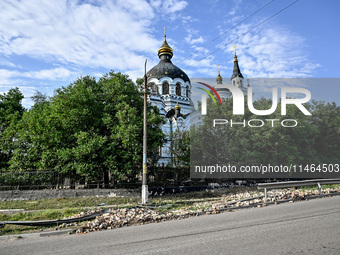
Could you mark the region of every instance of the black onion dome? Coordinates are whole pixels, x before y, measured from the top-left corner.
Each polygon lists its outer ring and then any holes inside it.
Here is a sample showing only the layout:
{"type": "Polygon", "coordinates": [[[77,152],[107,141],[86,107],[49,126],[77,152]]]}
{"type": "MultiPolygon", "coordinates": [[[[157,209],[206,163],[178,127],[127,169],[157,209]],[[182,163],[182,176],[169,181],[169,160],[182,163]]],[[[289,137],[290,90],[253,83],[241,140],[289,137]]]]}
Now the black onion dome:
{"type": "Polygon", "coordinates": [[[173,79],[177,78],[181,78],[185,82],[190,82],[190,80],[186,73],[172,63],[171,60],[173,53],[172,49],[168,44],[166,41],[166,36],[165,36],[163,45],[159,48],[158,55],[160,59],[160,62],[155,66],[147,72],[147,77],[148,79],[155,78],[159,79],[165,76],[169,77],[173,79]]]}
{"type": "Polygon", "coordinates": [[[159,63],[147,72],[147,77],[148,79],[155,78],[159,79],[165,76],[169,77],[173,79],[177,78],[181,78],[185,82],[190,82],[190,80],[186,73],[172,63],[170,59],[165,59],[163,58],[163,54],[159,63]]]}

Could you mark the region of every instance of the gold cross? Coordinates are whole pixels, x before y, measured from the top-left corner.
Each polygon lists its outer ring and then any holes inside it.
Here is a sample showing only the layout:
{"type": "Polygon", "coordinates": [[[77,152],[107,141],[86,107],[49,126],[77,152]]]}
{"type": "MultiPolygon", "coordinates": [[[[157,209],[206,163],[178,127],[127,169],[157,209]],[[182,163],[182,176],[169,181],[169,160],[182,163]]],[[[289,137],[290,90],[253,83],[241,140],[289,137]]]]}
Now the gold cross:
{"type": "Polygon", "coordinates": [[[220,74],[220,64],[216,65],[218,66],[218,74],[220,74]]]}
{"type": "Polygon", "coordinates": [[[164,37],[166,37],[166,28],[168,27],[164,27],[164,37]]]}
{"type": "Polygon", "coordinates": [[[236,55],[236,45],[233,46],[235,55],[236,55]]]}

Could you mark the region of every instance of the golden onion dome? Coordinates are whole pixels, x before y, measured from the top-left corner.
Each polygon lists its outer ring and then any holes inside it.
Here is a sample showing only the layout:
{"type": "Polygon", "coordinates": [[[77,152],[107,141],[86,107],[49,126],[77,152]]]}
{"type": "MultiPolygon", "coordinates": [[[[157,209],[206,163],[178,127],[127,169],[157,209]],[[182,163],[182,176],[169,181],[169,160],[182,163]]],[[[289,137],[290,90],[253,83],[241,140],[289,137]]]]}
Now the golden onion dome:
{"type": "Polygon", "coordinates": [[[223,79],[221,75],[220,74],[219,72],[218,75],[216,79],[217,84],[222,84],[223,79]]]}
{"type": "Polygon", "coordinates": [[[164,41],[162,45],[159,49],[158,52],[158,56],[160,57],[162,55],[166,54],[171,56],[172,58],[173,54],[173,50],[172,49],[168,44],[166,40],[166,35],[164,35],[164,41]]]}
{"type": "Polygon", "coordinates": [[[182,79],[185,82],[189,82],[190,84],[190,80],[186,73],[171,62],[171,59],[173,55],[173,51],[171,47],[169,45],[166,40],[166,35],[164,32],[164,41],[163,45],[159,48],[158,53],[159,59],[160,57],[160,62],[155,66],[148,71],[147,74],[148,79],[155,78],[160,79],[165,76],[173,79],[178,78],[182,79]]]}
{"type": "Polygon", "coordinates": [[[174,108],[176,110],[180,110],[181,108],[179,104],[178,105],[178,101],[174,108]]]}

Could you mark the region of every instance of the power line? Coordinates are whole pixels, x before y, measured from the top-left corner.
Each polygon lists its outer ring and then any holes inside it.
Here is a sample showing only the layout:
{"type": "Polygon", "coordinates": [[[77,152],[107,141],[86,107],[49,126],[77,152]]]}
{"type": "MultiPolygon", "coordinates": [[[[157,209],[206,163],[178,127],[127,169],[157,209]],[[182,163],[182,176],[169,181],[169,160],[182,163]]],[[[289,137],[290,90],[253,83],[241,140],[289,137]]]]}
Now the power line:
{"type": "Polygon", "coordinates": [[[296,1],[290,4],[279,11],[268,18],[261,22],[244,33],[237,37],[233,39],[227,43],[223,45],[214,51],[206,55],[206,56],[195,62],[191,65],[187,65],[190,67],[195,65],[199,62],[205,59],[209,56],[224,48],[226,46],[238,39],[242,37],[256,28],[268,21],[282,12],[287,9],[291,6],[298,2],[300,0],[296,0],[296,1]]]}
{"type": "MultiPolygon", "coordinates": [[[[232,30],[233,29],[253,16],[267,6],[273,2],[275,1],[273,0],[263,6],[247,17],[223,33],[208,43],[202,46],[204,48],[205,48],[209,45],[214,42],[221,37],[232,30]]],[[[178,62],[180,63],[187,59],[199,51],[200,50],[196,50],[196,51],[192,53],[180,61],[178,62]]]]}

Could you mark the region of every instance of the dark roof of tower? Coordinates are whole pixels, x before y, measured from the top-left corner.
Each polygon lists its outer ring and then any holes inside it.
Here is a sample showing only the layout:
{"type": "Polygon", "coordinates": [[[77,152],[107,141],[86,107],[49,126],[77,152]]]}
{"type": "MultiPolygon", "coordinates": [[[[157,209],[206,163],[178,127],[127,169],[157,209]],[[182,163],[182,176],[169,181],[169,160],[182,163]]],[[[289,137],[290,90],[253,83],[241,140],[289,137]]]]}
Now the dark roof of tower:
{"type": "Polygon", "coordinates": [[[185,82],[190,82],[190,80],[186,73],[172,63],[170,59],[161,59],[159,63],[147,72],[147,75],[148,79],[153,78],[153,77],[159,79],[165,76],[169,77],[173,79],[177,78],[181,78],[185,82]]]}
{"type": "Polygon", "coordinates": [[[168,44],[166,40],[166,36],[165,34],[163,45],[159,48],[158,53],[159,59],[160,57],[160,62],[155,66],[148,71],[147,73],[147,77],[148,79],[155,78],[159,79],[165,76],[169,77],[173,79],[177,78],[181,78],[185,82],[190,82],[190,80],[186,73],[176,66],[171,62],[171,59],[173,55],[173,51],[172,49],[168,44]]]}
{"type": "Polygon", "coordinates": [[[244,78],[241,72],[239,67],[236,53],[235,52],[234,59],[234,64],[233,73],[231,77],[231,79],[238,77],[243,78],[244,78]]]}

